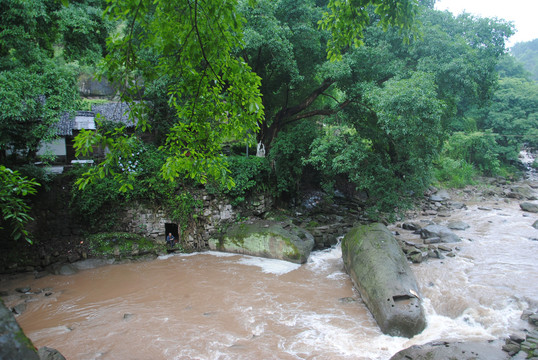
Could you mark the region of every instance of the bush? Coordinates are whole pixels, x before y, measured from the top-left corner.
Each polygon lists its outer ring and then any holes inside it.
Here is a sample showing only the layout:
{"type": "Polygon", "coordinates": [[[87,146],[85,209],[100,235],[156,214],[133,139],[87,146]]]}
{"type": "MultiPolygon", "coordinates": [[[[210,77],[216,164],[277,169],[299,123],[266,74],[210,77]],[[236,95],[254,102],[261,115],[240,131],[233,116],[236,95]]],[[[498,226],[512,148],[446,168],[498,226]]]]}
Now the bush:
{"type": "Polygon", "coordinates": [[[434,175],[437,180],[448,187],[462,188],[463,186],[474,184],[473,178],[477,175],[475,168],[464,160],[461,159],[457,160],[447,157],[441,156],[438,161],[434,163],[434,175]]]}
{"type": "Polygon", "coordinates": [[[259,192],[268,190],[269,176],[270,171],[268,159],[254,156],[231,156],[227,158],[229,169],[231,173],[230,175],[234,181],[235,185],[230,189],[214,184],[209,184],[208,189],[211,193],[220,192],[230,197],[232,205],[237,205],[245,201],[248,196],[255,191],[259,192]]]}
{"type": "Polygon", "coordinates": [[[462,160],[467,164],[471,164],[483,174],[489,176],[494,175],[498,175],[502,172],[499,157],[499,151],[501,150],[497,144],[495,136],[491,131],[483,132],[464,133],[458,132],[453,134],[445,145],[443,151],[444,155],[453,159],[462,160]]]}
{"type": "Polygon", "coordinates": [[[305,164],[302,159],[307,158],[310,153],[310,146],[319,134],[318,125],[309,120],[305,120],[289,126],[279,133],[278,137],[273,142],[269,156],[269,160],[273,165],[272,178],[276,179],[274,193],[277,195],[288,194],[292,196],[296,194],[298,185],[304,170],[305,164]]]}

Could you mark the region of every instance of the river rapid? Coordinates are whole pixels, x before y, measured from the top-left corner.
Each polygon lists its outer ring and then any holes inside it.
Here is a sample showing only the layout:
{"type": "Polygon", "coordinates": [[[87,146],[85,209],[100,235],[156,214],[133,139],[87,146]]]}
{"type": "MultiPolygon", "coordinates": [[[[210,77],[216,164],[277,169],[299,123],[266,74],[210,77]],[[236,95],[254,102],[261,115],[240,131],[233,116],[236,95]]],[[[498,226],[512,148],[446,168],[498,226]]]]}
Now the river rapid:
{"type": "MultiPolygon", "coordinates": [[[[281,261],[212,252],[164,256],[152,261],[108,266],[86,270],[70,276],[49,276],[39,279],[26,275],[1,280],[0,289],[10,293],[4,299],[7,307],[14,306],[22,300],[13,290],[24,285],[43,292],[26,295],[27,308],[16,320],[37,347],[45,346],[56,348],[69,360],[120,359],[352,359],[386,360],[401,349],[435,340],[495,340],[501,347],[500,339],[529,326],[519,318],[523,310],[538,307],[538,231],[531,226],[538,216],[521,211],[517,199],[475,203],[467,202],[467,209],[455,210],[447,218],[421,217],[413,221],[432,220],[442,225],[449,221],[464,221],[472,227],[456,233],[464,240],[452,246],[458,246],[457,256],[412,265],[423,296],[428,325],[422,333],[410,339],[382,335],[344,270],[339,247],[312,253],[307,263],[301,266],[281,261]]],[[[418,236],[394,226],[402,239],[416,240],[418,236]]]]}

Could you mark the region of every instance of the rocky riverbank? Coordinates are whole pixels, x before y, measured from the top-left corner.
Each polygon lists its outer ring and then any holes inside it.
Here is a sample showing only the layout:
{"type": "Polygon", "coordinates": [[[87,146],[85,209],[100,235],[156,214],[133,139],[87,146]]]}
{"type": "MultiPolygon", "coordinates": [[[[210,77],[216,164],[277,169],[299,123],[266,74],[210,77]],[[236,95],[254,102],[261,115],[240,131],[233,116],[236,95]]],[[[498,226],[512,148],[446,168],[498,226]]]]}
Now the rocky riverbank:
{"type": "MultiPolygon", "coordinates": [[[[458,257],[461,247],[471,241],[466,233],[469,225],[463,221],[452,221],[453,214],[469,207],[478,207],[485,215],[494,212],[502,213],[504,206],[510,204],[536,204],[537,183],[530,181],[511,183],[503,179],[488,179],[479,186],[475,186],[460,190],[445,191],[432,188],[425,194],[421,206],[396,223],[389,225],[409,259],[415,263],[433,261],[442,262],[445,257],[458,257]]],[[[314,238],[317,249],[327,247],[336,242],[339,235],[344,235],[356,222],[369,222],[360,216],[360,205],[358,201],[338,197],[332,202],[326,202],[320,198],[313,206],[297,208],[294,212],[266,214],[266,218],[293,223],[315,234],[314,238]]],[[[515,334],[506,340],[504,348],[507,356],[523,357],[528,355],[520,351],[528,350],[531,355],[535,345],[532,324],[529,323],[528,331],[515,334]],[[519,350],[515,348],[519,345],[519,350]]],[[[68,274],[79,269],[106,264],[117,260],[112,258],[106,261],[98,260],[73,261],[52,266],[46,271],[39,268],[32,269],[36,276],[44,276],[50,272],[57,274],[68,274]]],[[[11,310],[16,313],[24,312],[24,304],[39,296],[54,296],[54,289],[29,289],[23,292],[14,290],[0,295],[21,298],[11,310]]],[[[532,219],[536,216],[531,207],[524,205],[520,207],[521,216],[532,219]]],[[[534,220],[534,228],[538,227],[534,220]]]]}

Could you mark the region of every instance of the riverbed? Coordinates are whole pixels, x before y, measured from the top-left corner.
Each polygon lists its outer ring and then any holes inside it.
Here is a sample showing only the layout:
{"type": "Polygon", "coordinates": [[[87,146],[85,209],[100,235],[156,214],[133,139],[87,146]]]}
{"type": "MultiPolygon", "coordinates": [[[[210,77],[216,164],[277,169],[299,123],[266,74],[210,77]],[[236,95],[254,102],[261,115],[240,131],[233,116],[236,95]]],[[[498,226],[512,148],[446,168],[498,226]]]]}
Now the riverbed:
{"type": "MultiPolygon", "coordinates": [[[[421,216],[413,221],[434,221],[440,224],[459,220],[470,224],[470,229],[457,232],[463,242],[451,245],[458,256],[411,265],[420,286],[429,325],[422,333],[410,339],[382,335],[344,270],[339,246],[312,253],[307,263],[301,266],[281,261],[212,252],[163,256],[153,261],[106,266],[82,271],[72,276],[47,276],[37,280],[30,274],[1,280],[0,289],[10,294],[3,299],[8,307],[24,301],[27,309],[16,319],[37,347],[46,346],[57,348],[68,360],[121,359],[354,359],[386,360],[401,349],[435,340],[495,340],[501,347],[500,339],[529,326],[519,318],[523,310],[538,307],[538,230],[531,226],[538,216],[520,211],[518,200],[510,199],[466,204],[468,208],[451,212],[449,217],[421,216]],[[21,297],[13,289],[29,286],[32,292],[21,297]]],[[[402,239],[418,239],[411,232],[392,226],[402,239]]]]}

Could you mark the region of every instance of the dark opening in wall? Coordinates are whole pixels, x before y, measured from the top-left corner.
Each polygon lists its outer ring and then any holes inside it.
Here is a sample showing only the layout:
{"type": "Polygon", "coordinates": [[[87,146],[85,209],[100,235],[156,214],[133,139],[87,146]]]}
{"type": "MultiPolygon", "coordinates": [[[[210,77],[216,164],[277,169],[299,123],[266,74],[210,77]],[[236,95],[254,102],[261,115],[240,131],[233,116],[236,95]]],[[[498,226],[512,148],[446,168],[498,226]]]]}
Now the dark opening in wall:
{"type": "Polygon", "coordinates": [[[179,239],[179,235],[178,228],[179,230],[178,224],[172,223],[165,223],[165,239],[166,241],[166,236],[171,233],[174,237],[175,239],[175,243],[178,243],[179,239]]]}

